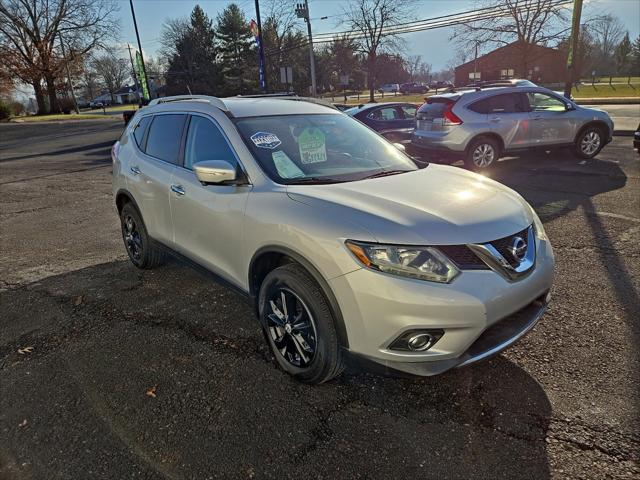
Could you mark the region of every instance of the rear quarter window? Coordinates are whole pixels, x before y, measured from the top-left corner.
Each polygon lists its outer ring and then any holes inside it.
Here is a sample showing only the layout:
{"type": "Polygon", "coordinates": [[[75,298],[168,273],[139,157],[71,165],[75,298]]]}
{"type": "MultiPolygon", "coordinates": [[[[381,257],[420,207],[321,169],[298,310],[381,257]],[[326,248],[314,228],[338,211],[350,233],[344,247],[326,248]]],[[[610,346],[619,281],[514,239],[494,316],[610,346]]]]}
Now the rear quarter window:
{"type": "Polygon", "coordinates": [[[136,143],[138,147],[142,148],[142,143],[144,136],[146,130],[151,120],[152,116],[147,116],[142,118],[134,128],[133,133],[136,143]]]}

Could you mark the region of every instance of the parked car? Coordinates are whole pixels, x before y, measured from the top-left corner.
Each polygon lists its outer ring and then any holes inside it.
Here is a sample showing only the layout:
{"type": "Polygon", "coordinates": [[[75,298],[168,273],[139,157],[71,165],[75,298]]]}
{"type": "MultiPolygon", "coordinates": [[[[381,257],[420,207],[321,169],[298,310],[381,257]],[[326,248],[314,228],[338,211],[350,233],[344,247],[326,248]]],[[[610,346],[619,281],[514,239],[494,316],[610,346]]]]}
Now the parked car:
{"type": "Polygon", "coordinates": [[[399,90],[401,94],[416,93],[424,94],[429,91],[429,87],[424,84],[420,83],[413,82],[411,83],[404,83],[400,85],[399,90]]]}
{"type": "Polygon", "coordinates": [[[415,375],[432,375],[482,360],[508,347],[531,330],[546,309],[555,265],[551,246],[536,212],[515,192],[494,181],[454,167],[434,165],[419,170],[409,157],[359,122],[333,108],[295,98],[226,98],[181,96],[156,99],[136,114],[112,149],[114,199],[120,219],[125,248],[133,265],[145,269],[159,266],[168,253],[209,270],[246,297],[251,304],[278,365],[304,383],[320,383],[340,374],[349,356],[415,375]]]}
{"type": "Polygon", "coordinates": [[[511,87],[477,90],[465,90],[453,93],[432,96],[418,109],[416,129],[412,135],[410,149],[412,153],[420,152],[427,153],[439,152],[464,160],[467,167],[478,170],[492,167],[502,154],[537,148],[571,147],[578,157],[587,159],[595,157],[605,145],[611,141],[613,132],[613,122],[606,112],[579,106],[572,101],[542,87],[511,87]]]}
{"type": "Polygon", "coordinates": [[[392,93],[399,92],[400,89],[399,84],[395,83],[397,84],[385,84],[381,86],[378,90],[379,93],[392,93]]]}
{"type": "Polygon", "coordinates": [[[451,88],[454,86],[451,82],[443,81],[439,80],[441,81],[436,81],[429,84],[429,88],[433,90],[437,90],[451,88]]]}
{"type": "Polygon", "coordinates": [[[415,117],[418,106],[412,103],[391,102],[387,103],[382,103],[362,104],[351,108],[345,111],[345,113],[359,120],[388,139],[393,142],[404,143],[408,142],[415,127],[416,122],[415,117]]]}
{"type": "Polygon", "coordinates": [[[634,133],[634,138],[633,143],[634,149],[636,149],[640,155],[640,124],[639,124],[637,129],[634,133]]]}
{"type": "Polygon", "coordinates": [[[105,107],[110,105],[111,103],[108,101],[105,100],[101,101],[93,101],[89,102],[89,107],[92,109],[96,109],[105,107]]]}

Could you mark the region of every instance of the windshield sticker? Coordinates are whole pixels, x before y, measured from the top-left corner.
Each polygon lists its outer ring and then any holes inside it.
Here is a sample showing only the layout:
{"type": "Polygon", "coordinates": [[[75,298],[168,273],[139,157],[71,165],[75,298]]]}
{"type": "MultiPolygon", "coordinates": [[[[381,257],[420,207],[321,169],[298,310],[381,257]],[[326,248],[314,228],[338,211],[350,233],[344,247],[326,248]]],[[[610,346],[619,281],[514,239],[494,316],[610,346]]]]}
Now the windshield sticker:
{"type": "Polygon", "coordinates": [[[304,172],[287,156],[285,152],[281,151],[277,151],[272,153],[272,158],[277,171],[280,177],[288,179],[293,178],[297,178],[305,176],[304,172]]]}
{"type": "Polygon", "coordinates": [[[281,141],[275,134],[266,132],[257,132],[250,137],[250,138],[254,144],[258,147],[262,148],[273,149],[281,145],[281,141]]]}
{"type": "Polygon", "coordinates": [[[313,127],[308,127],[299,135],[298,140],[300,159],[302,164],[307,164],[323,162],[327,161],[326,145],[325,140],[325,135],[320,129],[313,127]]]}

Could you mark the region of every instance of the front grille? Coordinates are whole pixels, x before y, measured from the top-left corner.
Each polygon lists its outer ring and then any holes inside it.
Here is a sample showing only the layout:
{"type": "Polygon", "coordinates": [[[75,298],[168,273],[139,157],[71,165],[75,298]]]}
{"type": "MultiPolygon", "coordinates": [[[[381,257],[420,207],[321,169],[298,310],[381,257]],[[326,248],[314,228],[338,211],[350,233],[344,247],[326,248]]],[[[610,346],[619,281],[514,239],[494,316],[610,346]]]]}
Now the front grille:
{"type": "Polygon", "coordinates": [[[490,268],[465,245],[448,245],[446,246],[438,246],[437,248],[456,264],[460,269],[467,270],[476,270],[480,269],[485,270],[490,268]]]}
{"type": "Polygon", "coordinates": [[[509,250],[512,244],[512,239],[518,236],[522,238],[526,241],[528,237],[528,228],[515,234],[490,242],[493,246],[510,264],[514,268],[518,266],[519,262],[514,258],[509,250]]]}

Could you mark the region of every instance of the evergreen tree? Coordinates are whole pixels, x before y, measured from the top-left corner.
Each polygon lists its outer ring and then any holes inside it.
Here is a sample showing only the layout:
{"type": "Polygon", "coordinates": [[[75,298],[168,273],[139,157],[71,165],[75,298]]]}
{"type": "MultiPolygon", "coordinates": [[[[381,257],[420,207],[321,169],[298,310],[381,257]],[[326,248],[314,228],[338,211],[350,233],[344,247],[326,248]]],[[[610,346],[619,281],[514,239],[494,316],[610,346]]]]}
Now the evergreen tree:
{"type": "Polygon", "coordinates": [[[244,14],[237,4],[231,3],[217,18],[217,33],[219,44],[219,56],[222,61],[222,70],[228,93],[243,93],[255,90],[257,86],[257,59],[254,47],[255,44],[248,23],[244,14]]]}
{"type": "Polygon", "coordinates": [[[632,45],[629,37],[629,33],[627,31],[619,45],[616,47],[615,54],[616,65],[618,74],[626,74],[630,73],[630,69],[632,58],[632,45]]]}
{"type": "Polygon", "coordinates": [[[215,95],[220,90],[222,77],[217,60],[217,52],[215,40],[215,33],[212,25],[212,21],[204,12],[200,6],[196,5],[191,13],[190,20],[184,31],[176,38],[175,52],[169,63],[167,74],[167,84],[171,94],[181,93],[206,94],[215,95]]]}

